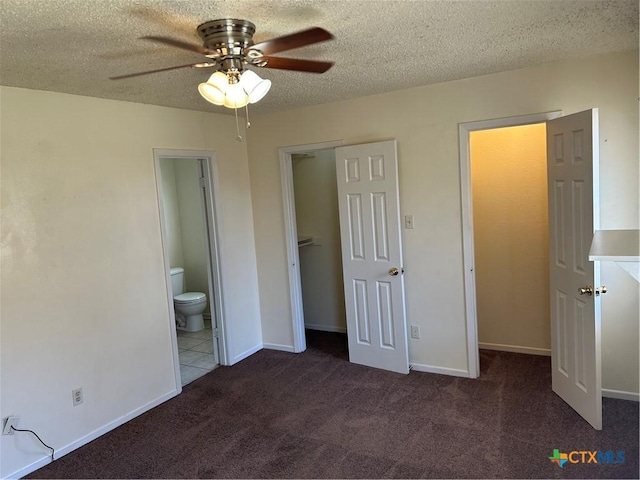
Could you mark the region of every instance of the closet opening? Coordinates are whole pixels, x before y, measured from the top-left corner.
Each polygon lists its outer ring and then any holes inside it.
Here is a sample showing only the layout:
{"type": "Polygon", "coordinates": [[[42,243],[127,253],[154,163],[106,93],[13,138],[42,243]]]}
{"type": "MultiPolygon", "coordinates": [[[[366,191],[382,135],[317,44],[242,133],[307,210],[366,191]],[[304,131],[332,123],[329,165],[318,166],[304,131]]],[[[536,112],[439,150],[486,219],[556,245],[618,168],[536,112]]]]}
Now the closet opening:
{"type": "Polygon", "coordinates": [[[546,123],[533,124],[473,131],[469,135],[470,154],[478,336],[478,349],[542,355],[551,355],[549,290],[546,123]]]}
{"type": "Polygon", "coordinates": [[[333,147],[292,153],[291,164],[301,291],[302,297],[302,308],[306,346],[314,350],[348,360],[342,262],[336,174],[335,154],[333,147]]]}

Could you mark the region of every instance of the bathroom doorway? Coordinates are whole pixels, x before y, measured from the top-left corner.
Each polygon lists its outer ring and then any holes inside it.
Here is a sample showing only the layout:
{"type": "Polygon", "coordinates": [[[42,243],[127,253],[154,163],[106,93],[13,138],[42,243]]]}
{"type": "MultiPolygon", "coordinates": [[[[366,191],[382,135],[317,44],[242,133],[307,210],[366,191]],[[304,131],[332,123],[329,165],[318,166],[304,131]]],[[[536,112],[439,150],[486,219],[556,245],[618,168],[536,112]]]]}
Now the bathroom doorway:
{"type": "Polygon", "coordinates": [[[212,186],[213,152],[154,151],[163,246],[169,312],[171,320],[171,333],[174,344],[174,361],[176,372],[176,383],[181,387],[208,373],[217,367],[224,358],[224,344],[222,332],[221,288],[218,256],[214,190],[212,186]]]}

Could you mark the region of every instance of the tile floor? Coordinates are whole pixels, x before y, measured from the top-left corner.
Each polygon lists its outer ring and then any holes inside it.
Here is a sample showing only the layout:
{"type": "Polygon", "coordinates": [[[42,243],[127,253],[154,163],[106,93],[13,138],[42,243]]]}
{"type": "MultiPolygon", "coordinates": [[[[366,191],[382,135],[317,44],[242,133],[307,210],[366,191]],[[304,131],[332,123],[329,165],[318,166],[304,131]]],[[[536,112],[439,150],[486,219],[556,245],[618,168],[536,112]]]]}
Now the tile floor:
{"type": "Polygon", "coordinates": [[[205,327],[202,331],[196,332],[188,332],[177,329],[177,338],[182,386],[187,384],[211,371],[217,366],[213,352],[213,341],[210,321],[205,320],[205,327]]]}

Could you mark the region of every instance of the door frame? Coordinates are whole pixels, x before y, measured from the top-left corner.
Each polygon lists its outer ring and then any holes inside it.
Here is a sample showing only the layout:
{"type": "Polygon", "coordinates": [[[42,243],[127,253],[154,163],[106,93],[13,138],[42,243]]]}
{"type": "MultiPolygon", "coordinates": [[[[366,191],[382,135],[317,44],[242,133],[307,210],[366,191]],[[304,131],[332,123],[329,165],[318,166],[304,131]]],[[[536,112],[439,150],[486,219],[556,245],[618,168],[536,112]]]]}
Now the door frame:
{"type": "Polygon", "coordinates": [[[473,224],[472,183],[470,157],[470,133],[474,131],[543,123],[562,116],[562,111],[552,111],[543,113],[459,123],[459,151],[461,195],[463,251],[464,285],[468,371],[468,376],[473,379],[479,376],[479,355],[475,273],[475,263],[473,224]]]}
{"type": "Polygon", "coordinates": [[[218,339],[218,360],[221,365],[229,365],[227,339],[225,325],[225,312],[223,296],[222,274],[220,260],[219,225],[216,205],[220,203],[219,194],[217,162],[214,151],[153,149],[157,196],[159,211],[160,229],[165,275],[165,284],[167,296],[167,306],[169,314],[172,350],[177,391],[182,392],[178,347],[177,342],[177,331],[175,327],[175,316],[171,283],[167,228],[165,218],[160,160],[168,158],[173,159],[191,159],[202,160],[204,178],[205,182],[203,212],[205,224],[205,231],[208,235],[208,258],[209,304],[213,311],[212,318],[215,317],[216,325],[212,327],[213,342],[215,342],[215,331],[217,327],[218,339]]]}
{"type": "Polygon", "coordinates": [[[307,153],[311,151],[331,149],[343,145],[343,140],[336,140],[317,143],[283,147],[279,148],[279,152],[285,234],[285,238],[287,257],[287,272],[292,323],[293,343],[293,353],[300,353],[306,350],[305,330],[299,258],[297,239],[297,228],[293,176],[293,163],[292,158],[293,154],[307,153]]]}

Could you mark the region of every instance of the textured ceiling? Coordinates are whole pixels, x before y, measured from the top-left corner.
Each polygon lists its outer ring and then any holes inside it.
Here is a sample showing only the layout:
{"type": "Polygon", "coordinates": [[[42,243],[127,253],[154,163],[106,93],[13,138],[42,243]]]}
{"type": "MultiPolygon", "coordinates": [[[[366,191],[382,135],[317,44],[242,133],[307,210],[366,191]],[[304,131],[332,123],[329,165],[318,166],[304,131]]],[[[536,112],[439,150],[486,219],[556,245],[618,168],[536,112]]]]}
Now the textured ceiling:
{"type": "Polygon", "coordinates": [[[298,49],[279,56],[332,60],[337,64],[324,75],[261,69],[257,73],[273,81],[271,92],[251,110],[256,113],[280,110],[515,69],[557,60],[638,48],[638,0],[464,0],[381,1],[269,0],[0,0],[0,84],[4,85],[222,113],[231,111],[209,104],[200,97],[195,86],[210,76],[211,69],[185,69],[116,81],[107,79],[111,76],[202,61],[201,55],[137,39],[144,35],[170,36],[200,44],[194,28],[206,21],[224,17],[244,18],[256,24],[256,42],[317,25],[335,34],[336,40],[298,49]]]}

